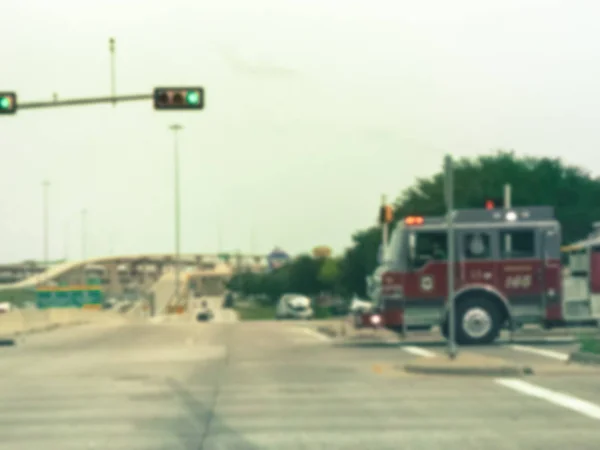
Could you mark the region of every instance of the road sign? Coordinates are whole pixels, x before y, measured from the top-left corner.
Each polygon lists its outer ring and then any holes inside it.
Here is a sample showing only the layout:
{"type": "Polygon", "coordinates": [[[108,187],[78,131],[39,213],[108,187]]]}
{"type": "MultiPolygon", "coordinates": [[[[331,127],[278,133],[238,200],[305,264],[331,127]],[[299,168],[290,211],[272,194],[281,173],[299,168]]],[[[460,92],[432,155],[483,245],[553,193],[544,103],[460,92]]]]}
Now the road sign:
{"type": "Polygon", "coordinates": [[[267,257],[267,262],[270,270],[274,270],[280,268],[291,260],[291,258],[289,254],[278,248],[275,248],[267,257]]]}
{"type": "Polygon", "coordinates": [[[17,97],[15,92],[0,92],[0,114],[12,114],[16,113],[17,105],[17,97]]]}
{"type": "Polygon", "coordinates": [[[204,108],[204,100],[205,102],[204,89],[201,87],[162,87],[158,88],[155,88],[153,96],[154,100],[154,108],[160,110],[200,110],[204,108]]]}

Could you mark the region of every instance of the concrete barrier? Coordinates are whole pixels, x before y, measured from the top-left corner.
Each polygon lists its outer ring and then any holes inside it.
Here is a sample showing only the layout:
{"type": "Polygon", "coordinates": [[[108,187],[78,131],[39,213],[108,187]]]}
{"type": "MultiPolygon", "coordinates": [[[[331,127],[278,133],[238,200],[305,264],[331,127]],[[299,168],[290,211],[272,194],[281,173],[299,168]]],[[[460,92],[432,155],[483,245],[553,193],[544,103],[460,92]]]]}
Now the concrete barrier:
{"type": "Polygon", "coordinates": [[[116,324],[128,322],[128,319],[122,315],[111,311],[102,311],[71,308],[57,308],[40,310],[36,309],[22,310],[16,310],[6,313],[0,314],[0,336],[8,336],[31,332],[42,331],[68,325],[72,325],[88,323],[112,323],[116,324]]]}

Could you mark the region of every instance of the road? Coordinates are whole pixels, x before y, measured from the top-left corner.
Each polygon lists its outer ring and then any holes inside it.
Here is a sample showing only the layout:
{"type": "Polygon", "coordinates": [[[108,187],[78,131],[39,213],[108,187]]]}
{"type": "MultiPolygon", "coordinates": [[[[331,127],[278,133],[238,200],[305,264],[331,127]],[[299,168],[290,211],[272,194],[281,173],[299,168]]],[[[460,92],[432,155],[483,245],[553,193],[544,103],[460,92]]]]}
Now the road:
{"type": "Polygon", "coordinates": [[[497,380],[486,378],[447,378],[404,374],[394,366],[442,348],[382,346],[378,347],[338,346],[301,323],[193,323],[147,323],[72,327],[26,337],[15,346],[0,348],[0,450],[67,449],[397,449],[491,450],[502,449],[597,449],[600,445],[600,371],[565,366],[557,355],[566,354],[570,346],[545,346],[550,356],[505,346],[479,348],[474,351],[532,363],[541,368],[540,374],[520,380],[497,380]]]}

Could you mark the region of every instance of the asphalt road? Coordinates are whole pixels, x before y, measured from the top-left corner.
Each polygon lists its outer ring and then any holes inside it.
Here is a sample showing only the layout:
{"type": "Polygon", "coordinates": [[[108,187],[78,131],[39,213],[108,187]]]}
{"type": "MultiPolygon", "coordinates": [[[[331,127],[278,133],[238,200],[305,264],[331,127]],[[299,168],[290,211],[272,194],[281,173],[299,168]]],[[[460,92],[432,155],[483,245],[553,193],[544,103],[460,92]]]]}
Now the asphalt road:
{"type": "Polygon", "coordinates": [[[472,351],[523,361],[534,361],[541,374],[519,380],[429,377],[404,374],[394,367],[428,352],[443,352],[443,347],[338,346],[300,323],[193,323],[188,320],[180,323],[158,323],[111,326],[80,326],[26,337],[13,347],[0,347],[0,449],[170,449],[417,449],[472,450],[521,449],[600,449],[600,371],[568,366],[556,355],[568,353],[569,345],[524,346],[530,350],[501,346],[477,348],[472,351]],[[534,352],[540,349],[556,353],[551,357],[534,352]]]}

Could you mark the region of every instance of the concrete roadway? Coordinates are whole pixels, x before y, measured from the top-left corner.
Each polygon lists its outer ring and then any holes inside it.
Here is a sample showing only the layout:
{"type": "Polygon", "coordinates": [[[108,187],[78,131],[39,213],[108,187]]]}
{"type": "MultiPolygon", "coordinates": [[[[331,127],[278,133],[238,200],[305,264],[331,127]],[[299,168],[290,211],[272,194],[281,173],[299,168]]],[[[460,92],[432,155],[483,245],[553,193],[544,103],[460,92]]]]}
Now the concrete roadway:
{"type": "MultiPolygon", "coordinates": [[[[0,348],[0,449],[14,450],[123,449],[378,449],[510,450],[517,449],[600,449],[600,372],[567,367],[557,358],[506,347],[481,348],[473,351],[532,362],[547,369],[543,374],[515,381],[484,378],[445,378],[405,375],[393,366],[442,348],[431,347],[340,347],[300,323],[255,323],[203,324],[187,322],[151,323],[76,327],[25,337],[17,346],[0,348]]],[[[562,355],[569,349],[564,346],[542,348],[562,355]]]]}

